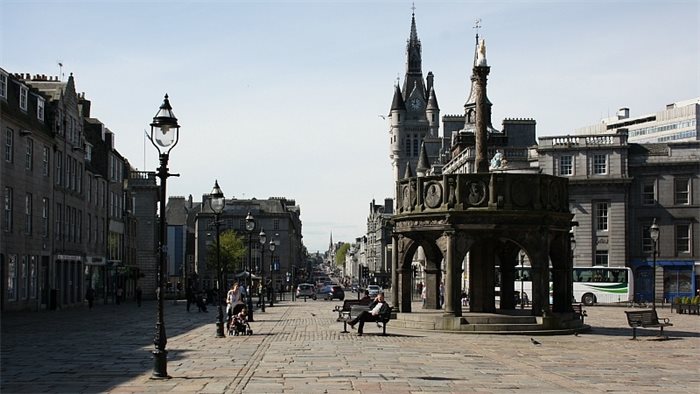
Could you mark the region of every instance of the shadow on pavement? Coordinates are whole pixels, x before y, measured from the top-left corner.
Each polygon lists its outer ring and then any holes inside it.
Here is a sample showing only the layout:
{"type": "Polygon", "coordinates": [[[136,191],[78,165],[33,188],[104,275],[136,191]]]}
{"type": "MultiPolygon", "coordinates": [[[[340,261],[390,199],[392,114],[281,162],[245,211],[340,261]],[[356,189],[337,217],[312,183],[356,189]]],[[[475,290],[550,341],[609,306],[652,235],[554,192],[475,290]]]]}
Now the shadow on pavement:
{"type": "MultiPolygon", "coordinates": [[[[58,311],[3,313],[0,325],[2,334],[1,351],[3,360],[1,370],[0,392],[98,392],[109,391],[121,383],[147,373],[153,369],[152,351],[157,317],[157,302],[146,300],[141,308],[132,302],[119,305],[97,305],[91,309],[80,307],[58,311]]],[[[167,338],[172,338],[209,324],[214,337],[216,313],[187,312],[184,302],[176,305],[166,301],[164,308],[164,317],[167,338]]],[[[187,350],[171,349],[166,346],[169,362],[186,357],[187,350]]]]}

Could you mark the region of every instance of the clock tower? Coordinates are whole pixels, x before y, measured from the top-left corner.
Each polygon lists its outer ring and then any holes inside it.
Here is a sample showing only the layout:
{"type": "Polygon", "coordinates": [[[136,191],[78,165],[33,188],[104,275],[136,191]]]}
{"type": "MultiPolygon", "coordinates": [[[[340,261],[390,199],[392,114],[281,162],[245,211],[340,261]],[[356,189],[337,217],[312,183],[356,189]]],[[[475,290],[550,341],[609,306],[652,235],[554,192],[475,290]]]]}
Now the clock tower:
{"type": "Polygon", "coordinates": [[[424,80],[422,70],[422,54],[421,43],[417,35],[415,12],[413,12],[409,39],[406,46],[406,70],[402,86],[397,82],[394,88],[394,94],[390,111],[388,117],[390,121],[390,156],[394,181],[401,179],[407,167],[416,168],[421,152],[421,147],[424,143],[427,154],[435,162],[439,156],[441,145],[441,140],[438,136],[439,122],[439,109],[433,85],[433,75],[431,71],[424,80]]]}

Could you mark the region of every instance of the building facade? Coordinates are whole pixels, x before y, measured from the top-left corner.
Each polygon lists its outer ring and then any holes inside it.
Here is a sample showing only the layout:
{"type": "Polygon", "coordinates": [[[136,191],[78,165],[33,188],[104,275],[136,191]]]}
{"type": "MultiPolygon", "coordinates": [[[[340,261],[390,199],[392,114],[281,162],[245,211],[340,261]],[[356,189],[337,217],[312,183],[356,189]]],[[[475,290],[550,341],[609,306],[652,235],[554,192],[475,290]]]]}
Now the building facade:
{"type": "Polygon", "coordinates": [[[635,143],[657,143],[691,141],[700,141],[700,97],[691,99],[668,104],[665,109],[649,114],[634,117],[630,117],[630,108],[620,108],[615,116],[603,119],[597,124],[574,130],[574,135],[607,134],[623,130],[627,130],[629,141],[635,143]]]}
{"type": "MultiPolygon", "coordinates": [[[[302,233],[301,210],[294,200],[281,197],[274,197],[266,200],[250,199],[226,199],[224,210],[220,217],[221,224],[220,231],[232,230],[242,237],[246,246],[249,250],[236,273],[229,273],[229,283],[235,274],[248,268],[256,275],[261,274],[274,285],[276,290],[290,286],[293,275],[305,265],[306,258],[302,242],[302,233]],[[246,230],[246,218],[249,213],[254,218],[255,227],[251,233],[246,230]],[[267,241],[263,252],[260,242],[260,230],[265,231],[267,241]],[[275,242],[274,254],[268,249],[271,241],[275,242]]],[[[204,194],[199,209],[193,210],[194,220],[194,269],[199,281],[199,288],[213,288],[215,284],[215,270],[207,268],[215,266],[209,262],[215,261],[216,255],[210,255],[208,246],[215,241],[214,215],[208,204],[209,194],[204,194]]]]}
{"type": "Polygon", "coordinates": [[[2,311],[56,309],[82,305],[87,287],[96,288],[98,296],[106,300],[122,277],[128,277],[128,271],[116,269],[123,265],[125,255],[135,252],[126,243],[126,199],[122,182],[128,163],[114,148],[112,134],[96,119],[90,118],[90,102],[76,92],[73,75],[64,81],[43,75],[11,74],[0,68],[0,127],[3,139],[1,188],[3,195],[2,230],[0,236],[0,257],[2,261],[2,311]],[[110,260],[115,264],[111,276],[107,269],[110,260]]]}

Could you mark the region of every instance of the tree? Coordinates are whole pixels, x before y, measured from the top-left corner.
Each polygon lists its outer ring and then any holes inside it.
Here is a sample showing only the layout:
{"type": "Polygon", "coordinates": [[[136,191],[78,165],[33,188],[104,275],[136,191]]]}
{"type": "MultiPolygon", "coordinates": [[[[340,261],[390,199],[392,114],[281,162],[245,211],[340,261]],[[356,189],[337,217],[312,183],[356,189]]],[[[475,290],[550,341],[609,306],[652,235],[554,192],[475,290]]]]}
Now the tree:
{"type": "MultiPolygon", "coordinates": [[[[242,265],[243,259],[247,252],[244,239],[233,230],[227,230],[220,234],[221,250],[220,248],[221,258],[221,266],[222,272],[234,272],[239,269],[242,269],[242,265]]],[[[216,240],[210,244],[208,251],[208,255],[214,258],[207,258],[207,268],[215,271],[217,267],[216,252],[216,240]]]]}
{"type": "Polygon", "coordinates": [[[344,243],[338,250],[335,257],[335,262],[336,266],[342,266],[345,264],[345,260],[347,252],[349,249],[351,245],[348,243],[344,243]]]}

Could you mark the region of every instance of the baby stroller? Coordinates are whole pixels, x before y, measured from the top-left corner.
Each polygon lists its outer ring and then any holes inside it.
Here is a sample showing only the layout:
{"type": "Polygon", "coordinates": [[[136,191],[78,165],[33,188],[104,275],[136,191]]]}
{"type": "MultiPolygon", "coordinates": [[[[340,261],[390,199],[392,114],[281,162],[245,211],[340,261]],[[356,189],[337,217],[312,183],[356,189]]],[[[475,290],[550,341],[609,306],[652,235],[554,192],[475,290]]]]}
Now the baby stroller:
{"type": "Polygon", "coordinates": [[[240,311],[244,310],[244,305],[236,305],[232,310],[229,320],[228,326],[229,336],[248,335],[252,335],[253,332],[249,324],[245,315],[240,311]]]}

